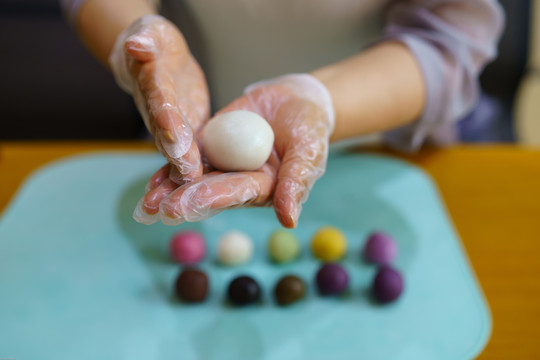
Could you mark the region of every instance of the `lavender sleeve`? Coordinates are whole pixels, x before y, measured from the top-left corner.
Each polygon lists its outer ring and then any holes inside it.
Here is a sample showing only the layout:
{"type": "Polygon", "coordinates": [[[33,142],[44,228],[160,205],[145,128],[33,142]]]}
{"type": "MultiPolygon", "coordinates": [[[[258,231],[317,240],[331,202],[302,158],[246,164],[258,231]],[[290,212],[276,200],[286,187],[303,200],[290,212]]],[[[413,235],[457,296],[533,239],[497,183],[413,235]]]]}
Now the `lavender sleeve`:
{"type": "Polygon", "coordinates": [[[415,151],[425,142],[444,144],[456,141],[455,123],[473,107],[478,97],[479,90],[478,77],[484,66],[496,56],[498,40],[504,26],[504,14],[499,4],[494,0],[406,0],[393,2],[388,11],[384,39],[400,41],[408,47],[418,62],[423,75],[426,92],[425,106],[421,117],[412,124],[384,133],[385,140],[392,146],[404,151],[415,151]]]}
{"type": "Polygon", "coordinates": [[[77,15],[82,4],[88,0],[60,0],[60,5],[63,11],[64,15],[71,25],[74,26],[75,24],[77,15]]]}
{"type": "MultiPolygon", "coordinates": [[[[77,16],[79,12],[80,8],[84,3],[89,0],[59,0],[61,8],[62,8],[65,18],[69,21],[70,25],[75,26],[77,16]]],[[[146,0],[154,6],[159,7],[160,4],[160,0],[146,0]]],[[[115,0],[110,0],[113,1],[115,0]]]]}

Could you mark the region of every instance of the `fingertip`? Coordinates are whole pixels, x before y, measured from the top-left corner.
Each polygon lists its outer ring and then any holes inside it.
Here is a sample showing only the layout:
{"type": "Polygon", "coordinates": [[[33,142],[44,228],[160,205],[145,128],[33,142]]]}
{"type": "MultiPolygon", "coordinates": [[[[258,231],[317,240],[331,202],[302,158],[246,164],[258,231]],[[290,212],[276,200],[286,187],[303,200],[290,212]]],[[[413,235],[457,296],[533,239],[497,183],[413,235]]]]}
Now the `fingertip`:
{"type": "Polygon", "coordinates": [[[177,217],[175,218],[169,217],[161,213],[160,214],[160,219],[161,221],[164,225],[173,226],[179,225],[185,222],[185,219],[182,217],[177,217]]]}
{"type": "Polygon", "coordinates": [[[276,215],[279,221],[284,227],[292,229],[297,226],[298,218],[298,210],[301,206],[296,204],[294,200],[290,199],[279,199],[274,201],[274,207],[276,215]]]}
{"type": "Polygon", "coordinates": [[[125,46],[126,51],[130,55],[136,60],[143,62],[154,60],[158,52],[158,47],[154,38],[148,35],[142,34],[136,34],[126,39],[125,46]]]}
{"type": "Polygon", "coordinates": [[[142,202],[140,207],[144,213],[145,213],[152,216],[153,215],[157,214],[159,210],[159,202],[161,195],[162,194],[159,194],[155,191],[150,191],[142,198],[142,202]]]}
{"type": "Polygon", "coordinates": [[[171,169],[171,165],[168,163],[163,166],[157,171],[153,175],[145,186],[145,193],[147,193],[153,190],[162,184],[169,176],[171,169]]]}
{"type": "Polygon", "coordinates": [[[164,138],[170,142],[172,143],[176,141],[176,139],[173,134],[172,131],[165,129],[163,131],[164,138]]]}
{"type": "Polygon", "coordinates": [[[141,198],[135,208],[132,216],[134,220],[138,222],[146,225],[150,225],[159,221],[159,218],[157,214],[152,215],[147,213],[144,209],[143,202],[144,204],[144,198],[141,198]]]}
{"type": "Polygon", "coordinates": [[[134,213],[134,218],[138,221],[144,223],[153,223],[159,221],[159,217],[158,213],[160,209],[160,203],[172,192],[179,186],[168,179],[166,179],[162,184],[147,193],[142,197],[137,205],[136,210],[134,213]]]}
{"type": "Polygon", "coordinates": [[[185,218],[179,213],[174,205],[169,203],[168,199],[163,200],[159,206],[159,210],[158,214],[159,218],[163,224],[172,226],[181,224],[181,223],[185,222],[185,218]]]}
{"type": "Polygon", "coordinates": [[[292,216],[284,216],[281,214],[277,214],[277,217],[281,225],[285,228],[292,229],[296,228],[296,224],[293,219],[292,216]]]}
{"type": "Polygon", "coordinates": [[[185,183],[191,182],[199,178],[203,175],[203,168],[200,156],[200,153],[194,141],[192,145],[186,154],[179,159],[171,159],[175,162],[169,175],[170,180],[182,186],[185,183]]]}
{"type": "Polygon", "coordinates": [[[173,159],[179,159],[190,152],[198,152],[193,156],[199,156],[197,146],[194,142],[194,135],[189,123],[186,123],[180,114],[178,114],[176,110],[167,109],[159,112],[155,118],[155,126],[156,124],[155,134],[156,142],[161,150],[165,151],[166,155],[173,159]]]}

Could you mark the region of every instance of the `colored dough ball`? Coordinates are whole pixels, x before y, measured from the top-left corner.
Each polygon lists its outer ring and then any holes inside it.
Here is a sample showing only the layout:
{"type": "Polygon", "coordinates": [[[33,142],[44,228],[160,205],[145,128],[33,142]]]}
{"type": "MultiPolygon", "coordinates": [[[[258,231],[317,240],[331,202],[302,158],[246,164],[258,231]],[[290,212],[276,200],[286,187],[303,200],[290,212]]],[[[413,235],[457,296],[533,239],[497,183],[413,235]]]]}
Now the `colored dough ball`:
{"type": "Polygon", "coordinates": [[[314,256],[323,261],[335,261],[340,259],[346,254],[347,245],[345,236],[341,231],[334,227],[323,227],[313,237],[311,244],[311,249],[314,256]]]}
{"type": "Polygon", "coordinates": [[[397,254],[397,245],[394,239],[389,235],[385,233],[381,232],[373,232],[369,237],[364,247],[363,251],[363,255],[366,260],[370,262],[382,265],[391,263],[395,258],[397,254]]]}
{"type": "Polygon", "coordinates": [[[344,268],[337,264],[332,263],[328,264],[323,264],[318,271],[316,275],[316,282],[320,295],[330,295],[339,294],[343,292],[348,288],[349,278],[348,274],[344,268]]]}
{"type": "Polygon", "coordinates": [[[221,237],[218,246],[218,258],[221,263],[225,265],[232,266],[239,265],[246,262],[251,258],[253,251],[253,244],[249,236],[239,231],[229,231],[221,237]]]}
{"type": "Polygon", "coordinates": [[[227,294],[229,300],[233,305],[238,306],[243,306],[251,304],[256,302],[260,300],[261,296],[261,292],[260,288],[258,284],[252,277],[246,276],[239,276],[231,281],[229,285],[227,294]]]}
{"type": "Polygon", "coordinates": [[[275,287],[274,291],[274,295],[277,303],[282,306],[285,306],[296,302],[304,297],[306,292],[306,287],[303,281],[299,277],[291,275],[289,275],[281,278],[275,287]]]}
{"type": "Polygon", "coordinates": [[[271,258],[274,262],[281,263],[289,262],[295,259],[299,255],[300,251],[300,245],[295,235],[288,231],[284,230],[276,230],[271,236],[268,243],[268,250],[271,258]]]}
{"type": "Polygon", "coordinates": [[[384,303],[388,303],[396,300],[400,296],[402,292],[404,287],[404,283],[403,278],[400,273],[396,270],[388,266],[382,266],[378,271],[374,279],[372,286],[373,295],[378,302],[384,303]]]}
{"type": "Polygon", "coordinates": [[[175,291],[177,296],[182,300],[186,302],[201,302],[205,300],[208,292],[208,279],[205,273],[199,270],[189,268],[182,271],[177,278],[175,285],[175,291]]]}
{"type": "Polygon", "coordinates": [[[251,171],[259,169],[268,159],[273,148],[274,136],[273,130],[266,120],[256,113],[244,110],[236,110],[216,116],[208,123],[204,129],[202,137],[202,144],[204,153],[211,165],[220,170],[225,171],[251,171]]]}
{"type": "Polygon", "coordinates": [[[204,258],[206,251],[205,241],[203,236],[199,232],[192,230],[185,230],[175,234],[170,241],[169,248],[172,259],[176,262],[186,264],[193,264],[199,262],[204,258]]]}

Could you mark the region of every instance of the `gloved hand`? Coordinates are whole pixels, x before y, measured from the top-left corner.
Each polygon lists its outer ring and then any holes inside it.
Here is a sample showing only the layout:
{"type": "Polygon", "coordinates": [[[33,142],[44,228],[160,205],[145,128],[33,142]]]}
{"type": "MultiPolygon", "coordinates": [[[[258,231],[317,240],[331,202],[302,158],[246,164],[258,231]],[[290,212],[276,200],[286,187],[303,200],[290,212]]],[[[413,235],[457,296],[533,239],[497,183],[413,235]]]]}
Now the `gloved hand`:
{"type": "Polygon", "coordinates": [[[205,219],[225,209],[250,206],[262,206],[273,204],[277,217],[283,226],[291,228],[296,227],[302,207],[315,181],[324,173],[327,159],[330,136],[333,130],[335,116],[330,94],[323,84],[309,74],[293,74],[250,85],[243,95],[221,110],[218,114],[241,109],[257,112],[268,121],[275,134],[274,148],[268,161],[260,170],[249,172],[223,172],[207,170],[205,175],[180,187],[167,178],[172,166],[167,165],[160,169],[152,178],[147,187],[147,193],[139,203],[134,213],[134,218],[139,222],[150,223],[160,220],[164,223],[173,225],[188,221],[197,221],[205,219]]]}
{"type": "Polygon", "coordinates": [[[117,82],[122,89],[133,95],[137,107],[149,131],[154,135],[157,148],[173,166],[170,175],[172,180],[182,184],[184,180],[192,180],[202,175],[202,169],[199,150],[194,135],[209,117],[209,95],[205,78],[201,68],[191,54],[184,38],[177,28],[163,17],[155,15],[146,15],[137,20],[119,35],[109,58],[110,65],[117,82]]]}

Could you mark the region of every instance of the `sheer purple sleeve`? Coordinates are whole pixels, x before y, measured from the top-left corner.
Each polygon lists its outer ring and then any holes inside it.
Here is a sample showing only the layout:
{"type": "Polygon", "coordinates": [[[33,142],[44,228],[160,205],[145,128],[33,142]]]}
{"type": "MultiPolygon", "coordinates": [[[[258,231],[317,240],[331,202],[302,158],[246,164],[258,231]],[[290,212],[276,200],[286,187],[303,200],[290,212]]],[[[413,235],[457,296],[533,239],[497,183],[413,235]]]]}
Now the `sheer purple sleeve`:
{"type": "Polygon", "coordinates": [[[77,15],[79,11],[80,6],[85,2],[88,0],[60,0],[60,4],[64,14],[66,18],[73,27],[75,24],[77,15]]]}
{"type": "Polygon", "coordinates": [[[500,5],[494,0],[405,0],[392,2],[388,12],[384,39],[400,41],[408,47],[415,57],[423,74],[426,91],[425,107],[420,118],[411,124],[386,133],[385,140],[392,146],[405,151],[416,151],[424,142],[434,142],[440,144],[450,143],[456,140],[455,123],[474,106],[479,93],[478,76],[485,65],[496,56],[498,40],[504,26],[504,14],[500,5]]]}
{"type": "MultiPolygon", "coordinates": [[[[62,8],[64,15],[71,25],[75,27],[77,16],[81,7],[87,0],[59,0],[61,8],[62,8]]],[[[146,0],[154,6],[159,7],[160,3],[160,0],[146,0]]],[[[113,1],[115,0],[110,0],[113,1]]]]}

